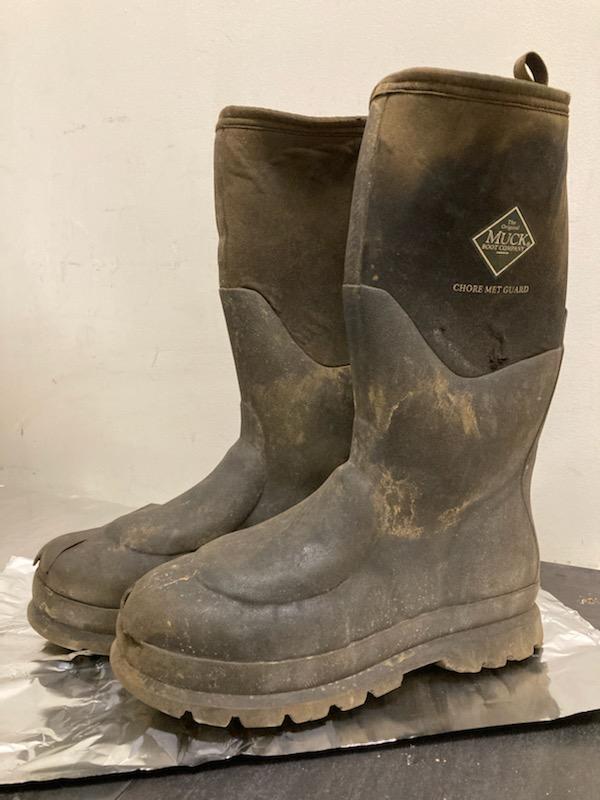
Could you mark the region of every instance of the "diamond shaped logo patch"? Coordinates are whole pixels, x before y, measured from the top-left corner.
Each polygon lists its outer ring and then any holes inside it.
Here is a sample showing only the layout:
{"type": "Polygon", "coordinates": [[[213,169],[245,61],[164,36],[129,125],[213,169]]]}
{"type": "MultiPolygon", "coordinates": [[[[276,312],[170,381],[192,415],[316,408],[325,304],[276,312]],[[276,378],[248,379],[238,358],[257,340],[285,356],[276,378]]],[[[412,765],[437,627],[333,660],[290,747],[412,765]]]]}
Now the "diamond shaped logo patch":
{"type": "Polygon", "coordinates": [[[473,237],[472,240],[483,259],[495,277],[497,277],[516,262],[521,257],[535,245],[535,240],[519,208],[516,206],[473,237]]]}

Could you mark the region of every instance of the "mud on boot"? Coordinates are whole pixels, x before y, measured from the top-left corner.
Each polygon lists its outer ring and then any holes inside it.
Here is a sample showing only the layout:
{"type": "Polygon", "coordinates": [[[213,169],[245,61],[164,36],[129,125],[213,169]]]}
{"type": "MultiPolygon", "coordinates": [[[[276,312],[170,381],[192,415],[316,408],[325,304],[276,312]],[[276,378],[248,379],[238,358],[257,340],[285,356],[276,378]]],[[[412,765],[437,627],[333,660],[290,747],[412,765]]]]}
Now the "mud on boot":
{"type": "Polygon", "coordinates": [[[320,718],[333,706],[347,710],[399,686],[405,673],[431,663],[461,671],[475,671],[528,657],[543,639],[538,609],[539,556],[528,494],[537,443],[557,378],[562,355],[567,256],[567,227],[565,182],[568,94],[525,79],[520,61],[513,79],[427,69],[409,70],[386,78],[375,88],[357,170],[346,262],[345,310],[354,383],[355,417],[350,458],[315,493],[293,508],[248,530],[222,537],[197,552],[150,571],[125,598],[111,655],[115,672],[125,686],[145,702],[177,717],[189,710],[197,721],[223,726],[236,716],[245,725],[278,725],[286,714],[298,722],[320,718]],[[460,284],[482,286],[480,293],[455,291],[460,284]],[[529,291],[503,291],[524,285],[529,291]]]}
{"type": "Polygon", "coordinates": [[[219,270],[221,295],[239,381],[241,400],[241,435],[209,477],[166,504],[147,506],[97,529],[67,534],[51,541],[40,551],[29,611],[29,622],[42,636],[64,647],[108,654],[113,637],[119,604],[124,591],[148,571],[231,531],[257,524],[296,504],[314,491],[349,454],[353,414],[351,379],[342,305],[344,258],[354,174],[365,121],[360,118],[311,118],[260,109],[229,107],[220,114],[215,143],[215,191],[219,232],[219,270]]]}

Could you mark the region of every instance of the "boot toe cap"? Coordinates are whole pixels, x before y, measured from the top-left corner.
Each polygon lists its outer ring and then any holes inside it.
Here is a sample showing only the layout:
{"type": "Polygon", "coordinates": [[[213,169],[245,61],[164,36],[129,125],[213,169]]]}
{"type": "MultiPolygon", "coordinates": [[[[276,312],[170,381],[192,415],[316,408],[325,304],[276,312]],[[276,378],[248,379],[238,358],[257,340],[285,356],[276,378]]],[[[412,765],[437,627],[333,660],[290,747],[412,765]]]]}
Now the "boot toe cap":
{"type": "Polygon", "coordinates": [[[52,591],[62,596],[81,603],[107,608],[118,608],[122,596],[126,589],[150,569],[165,561],[165,557],[151,555],[129,549],[113,539],[102,527],[86,531],[71,533],[57,537],[44,546],[39,554],[38,575],[42,582],[52,591]]]}
{"type": "MultiPolygon", "coordinates": [[[[208,586],[203,581],[204,564],[200,553],[181,557],[151,571],[138,581],[126,597],[119,615],[120,631],[134,643],[150,646],[164,652],[227,662],[255,663],[300,657],[346,645],[353,635],[353,604],[349,601],[352,594],[356,594],[349,581],[332,592],[281,603],[242,600],[208,586]]],[[[232,570],[229,582],[235,583],[237,574],[232,570]]],[[[358,587],[360,596],[366,594],[365,587],[358,587]]]]}
{"type": "Polygon", "coordinates": [[[238,657],[245,649],[245,633],[249,628],[239,621],[244,615],[243,605],[204,586],[199,578],[196,560],[190,556],[182,556],[149,572],[135,584],[125,596],[119,616],[120,627],[125,634],[137,642],[152,645],[163,650],[203,657],[238,657]]]}

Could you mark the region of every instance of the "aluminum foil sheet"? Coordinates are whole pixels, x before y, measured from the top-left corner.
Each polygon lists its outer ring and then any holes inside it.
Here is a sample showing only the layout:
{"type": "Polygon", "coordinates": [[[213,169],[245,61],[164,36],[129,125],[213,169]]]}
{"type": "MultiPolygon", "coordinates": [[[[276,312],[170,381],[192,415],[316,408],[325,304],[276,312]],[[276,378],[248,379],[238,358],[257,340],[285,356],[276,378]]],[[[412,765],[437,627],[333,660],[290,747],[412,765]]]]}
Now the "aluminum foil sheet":
{"type": "Polygon", "coordinates": [[[600,632],[549,594],[541,591],[539,599],[545,630],[544,650],[527,661],[473,675],[460,675],[433,667],[409,674],[400,689],[350,712],[334,712],[321,721],[299,725],[289,723],[277,729],[246,730],[233,724],[226,730],[200,725],[187,718],[176,720],[151,709],[127,693],[113,677],[107,658],[68,652],[45,642],[27,625],[26,610],[34,567],[29,559],[13,557],[0,575],[0,782],[5,784],[197,765],[238,755],[277,756],[377,744],[426,735],[520,723],[542,722],[600,708],[600,632]]]}

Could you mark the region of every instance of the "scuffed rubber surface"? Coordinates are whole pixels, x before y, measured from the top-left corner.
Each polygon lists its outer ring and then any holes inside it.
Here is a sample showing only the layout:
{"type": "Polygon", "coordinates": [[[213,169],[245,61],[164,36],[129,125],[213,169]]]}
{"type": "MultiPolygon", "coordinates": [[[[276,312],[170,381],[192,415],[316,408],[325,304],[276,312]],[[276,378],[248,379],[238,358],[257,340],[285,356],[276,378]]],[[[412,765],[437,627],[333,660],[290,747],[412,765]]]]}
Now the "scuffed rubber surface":
{"type": "Polygon", "coordinates": [[[215,195],[219,245],[219,283],[241,394],[241,435],[210,474],[194,486],[164,504],[151,504],[97,528],[56,537],[39,552],[39,577],[49,592],[41,607],[34,597],[30,617],[39,632],[63,645],[79,647],[82,641],[106,653],[106,638],[114,633],[113,621],[98,630],[93,609],[117,608],[126,589],[153,567],[193,550],[222,535],[258,523],[291,507],[314,491],[349,454],[353,412],[351,381],[342,303],[342,275],[354,174],[365,118],[313,118],[256,108],[228,107],[219,116],[215,145],[215,195]],[[59,598],[79,603],[83,610],[80,620],[73,620],[70,606],[59,598]]]}
{"type": "MultiPolygon", "coordinates": [[[[138,698],[172,716],[181,717],[188,711],[197,722],[225,727],[235,718],[246,727],[267,727],[280,726],[286,717],[297,723],[313,721],[326,717],[332,707],[344,712],[365,704],[368,695],[379,697],[400,687],[406,674],[422,667],[436,664],[452,671],[478,673],[483,668],[502,668],[508,661],[521,661],[531,656],[542,643],[543,633],[538,609],[534,606],[528,611],[515,617],[478,627],[467,628],[443,635],[394,654],[366,669],[326,684],[315,684],[291,691],[229,695],[208,691],[194,691],[157,680],[143,673],[143,663],[152,648],[141,647],[127,637],[120,634],[111,649],[111,666],[118,679],[138,698]],[[142,669],[132,667],[127,657],[133,652],[142,669]]],[[[223,683],[222,674],[236,666],[230,663],[216,662],[200,665],[195,665],[215,676],[205,684],[223,683]]],[[[328,655],[336,664],[341,675],[354,660],[345,649],[328,655]]],[[[242,684],[253,667],[268,674],[275,667],[271,664],[238,665],[242,684]]],[[[292,667],[289,661],[280,665],[285,673],[292,667]]],[[[376,640],[366,643],[377,653],[376,640]]],[[[453,614],[445,613],[446,619],[452,620],[453,614]]],[[[302,683],[307,683],[306,672],[302,683]]],[[[314,673],[312,662],[308,667],[314,673]]]]}
{"type": "Polygon", "coordinates": [[[351,708],[365,701],[367,694],[394,690],[407,670],[441,661],[467,671],[528,656],[541,641],[533,619],[524,636],[520,623],[502,630],[496,650],[486,648],[495,626],[533,612],[538,579],[538,555],[526,488],[530,460],[551,396],[561,360],[560,348],[476,378],[455,375],[429,346],[409,316],[387,292],[373,287],[345,287],[348,328],[353,349],[356,413],[351,457],[315,493],[288,511],[246,531],[237,532],[146,574],[123,601],[114,650],[115,668],[125,685],[148,703],[177,716],[190,710],[197,719],[225,725],[233,715],[251,725],[278,725],[286,714],[297,720],[320,718],[333,705],[351,708]],[[473,648],[466,633],[463,663],[455,661],[453,634],[481,629],[473,648]],[[410,663],[413,649],[426,647],[411,667],[385,670],[387,659],[410,663]],[[250,696],[261,708],[244,705],[250,696]],[[310,690],[309,698],[293,694],[310,690]]]}
{"type": "Polygon", "coordinates": [[[103,528],[67,534],[52,540],[39,552],[38,583],[48,590],[34,595],[31,621],[38,632],[59,644],[77,649],[82,645],[106,655],[117,615],[94,614],[92,607],[118,609],[123,593],[152,568],[198,548],[226,533],[258,523],[289,508],[309,495],[347,458],[352,429],[353,409],[350,367],[326,367],[312,360],[293,339],[267,301],[256,291],[245,289],[222,289],[222,298],[238,370],[242,399],[242,428],[240,438],[209,476],[180,496],[162,505],[151,505],[117,519],[103,528]],[[67,601],[84,606],[88,613],[72,612],[67,601]]]}
{"type": "Polygon", "coordinates": [[[600,708],[600,632],[543,590],[538,597],[544,628],[545,647],[531,659],[502,668],[463,675],[432,667],[408,674],[401,688],[350,712],[333,711],[322,721],[299,725],[286,721],[280,729],[243,729],[234,724],[225,729],[196,724],[189,716],[177,720],[148,707],[123,689],[114,678],[107,658],[70,653],[43,641],[28,625],[25,614],[33,571],[30,559],[14,558],[0,575],[0,736],[4,749],[0,759],[0,782],[10,784],[65,778],[76,778],[197,765],[229,759],[237,755],[278,756],[379,744],[420,736],[523,723],[539,722],[600,708]]]}

